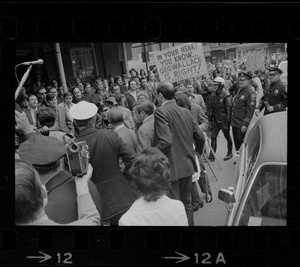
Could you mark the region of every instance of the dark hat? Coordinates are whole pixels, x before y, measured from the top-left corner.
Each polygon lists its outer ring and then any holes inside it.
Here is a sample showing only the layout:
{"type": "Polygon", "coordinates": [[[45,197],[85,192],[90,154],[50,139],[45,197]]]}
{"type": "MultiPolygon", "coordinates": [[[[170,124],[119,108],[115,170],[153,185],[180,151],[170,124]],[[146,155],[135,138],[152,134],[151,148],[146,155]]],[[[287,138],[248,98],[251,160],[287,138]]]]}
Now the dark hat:
{"type": "Polygon", "coordinates": [[[271,69],[270,67],[269,72],[273,71],[271,72],[279,72],[279,74],[282,74],[282,70],[276,67],[272,68],[271,69]]]}
{"type": "Polygon", "coordinates": [[[106,101],[104,101],[110,103],[108,104],[116,105],[117,103],[115,98],[113,97],[108,97],[106,101]]]}
{"type": "Polygon", "coordinates": [[[248,79],[252,79],[252,75],[245,71],[243,71],[239,73],[238,76],[239,78],[243,78],[243,77],[248,79]]]}
{"type": "Polygon", "coordinates": [[[19,154],[21,158],[30,162],[34,166],[49,166],[55,163],[65,155],[65,150],[63,142],[56,138],[39,134],[35,134],[35,135],[31,137],[20,145],[19,150],[19,154]]]}

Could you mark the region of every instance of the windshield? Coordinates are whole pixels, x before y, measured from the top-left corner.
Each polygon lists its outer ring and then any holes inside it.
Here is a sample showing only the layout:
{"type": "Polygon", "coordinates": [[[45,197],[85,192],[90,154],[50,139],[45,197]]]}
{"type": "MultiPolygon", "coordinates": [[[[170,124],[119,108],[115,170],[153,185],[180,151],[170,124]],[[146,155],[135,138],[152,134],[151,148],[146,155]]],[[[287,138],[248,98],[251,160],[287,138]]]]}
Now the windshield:
{"type": "Polygon", "coordinates": [[[250,191],[247,197],[238,225],[243,226],[286,226],[287,202],[287,165],[266,165],[261,167],[257,175],[250,191]]]}

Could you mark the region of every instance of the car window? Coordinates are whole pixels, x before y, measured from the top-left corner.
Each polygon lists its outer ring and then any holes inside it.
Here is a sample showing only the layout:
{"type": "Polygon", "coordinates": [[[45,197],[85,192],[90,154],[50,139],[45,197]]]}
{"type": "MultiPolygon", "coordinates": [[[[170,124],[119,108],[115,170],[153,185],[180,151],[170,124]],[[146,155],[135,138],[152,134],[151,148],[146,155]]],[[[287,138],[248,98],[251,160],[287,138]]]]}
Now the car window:
{"type": "Polygon", "coordinates": [[[246,182],[247,182],[250,176],[250,174],[254,167],[256,162],[260,147],[261,140],[260,133],[260,126],[258,125],[252,132],[250,136],[249,134],[248,141],[246,148],[246,162],[247,160],[246,166],[248,166],[246,176],[246,182]]]}
{"type": "Polygon", "coordinates": [[[259,170],[245,203],[238,225],[243,226],[286,226],[287,204],[287,165],[265,165],[259,170]]]}

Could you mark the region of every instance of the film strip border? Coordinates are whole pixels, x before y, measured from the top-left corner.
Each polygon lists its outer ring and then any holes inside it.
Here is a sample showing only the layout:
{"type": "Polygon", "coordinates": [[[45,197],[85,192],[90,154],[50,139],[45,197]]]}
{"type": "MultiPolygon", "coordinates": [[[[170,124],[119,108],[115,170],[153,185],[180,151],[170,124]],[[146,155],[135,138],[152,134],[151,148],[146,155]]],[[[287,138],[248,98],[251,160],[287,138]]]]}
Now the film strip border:
{"type": "Polygon", "coordinates": [[[157,3],[133,4],[117,3],[113,5],[97,3],[51,4],[47,3],[16,5],[16,6],[1,4],[0,16],[1,20],[1,35],[0,40],[31,41],[48,41],[52,40],[71,41],[101,40],[106,41],[155,41],[167,39],[186,41],[198,39],[205,41],[213,41],[222,42],[234,40],[240,42],[281,41],[300,38],[300,17],[297,11],[300,5],[296,3],[276,3],[261,3],[250,4],[244,3],[204,3],[157,3]],[[273,13],[278,11],[278,15],[273,13]]]}
{"type": "Polygon", "coordinates": [[[300,229],[252,229],[240,228],[235,231],[228,229],[186,229],[170,228],[166,231],[161,229],[135,228],[130,230],[99,228],[101,229],[76,230],[68,229],[60,230],[54,229],[33,230],[28,228],[21,231],[17,230],[3,229],[1,233],[1,265],[28,265],[36,264],[44,259],[49,264],[66,263],[100,265],[147,265],[152,266],[160,264],[169,265],[184,259],[182,265],[214,264],[222,263],[228,265],[295,265],[299,263],[300,229]]]}
{"type": "MultiPolygon", "coordinates": [[[[293,181],[289,182],[288,205],[288,217],[289,227],[275,228],[221,228],[217,227],[181,228],[126,228],[118,229],[103,227],[75,230],[71,228],[48,228],[40,230],[33,228],[17,228],[10,226],[1,227],[0,238],[0,265],[27,265],[37,264],[41,261],[50,264],[69,264],[126,265],[172,265],[176,263],[192,265],[222,263],[222,253],[227,265],[296,265],[299,261],[299,242],[300,232],[296,215],[298,206],[296,181],[299,171],[298,162],[299,156],[296,151],[295,157],[288,157],[292,166],[291,170],[293,181]],[[52,257],[44,261],[43,256],[47,258],[44,254],[52,257]]],[[[263,4],[255,5],[239,4],[231,5],[233,16],[225,15],[227,6],[220,3],[216,10],[213,4],[168,4],[126,5],[120,4],[116,6],[95,4],[53,5],[40,3],[40,5],[0,5],[0,41],[65,41],[69,42],[93,40],[106,41],[157,41],[167,40],[184,42],[194,40],[224,42],[228,41],[249,42],[281,42],[292,41],[292,45],[288,46],[289,56],[293,55],[297,59],[289,58],[289,73],[293,77],[297,77],[297,68],[299,57],[300,17],[298,13],[299,5],[295,3],[287,5],[273,3],[272,6],[263,4]],[[273,15],[272,10],[280,10],[280,20],[273,15]]],[[[289,106],[290,115],[297,114],[297,106],[289,106]]],[[[298,147],[297,134],[292,133],[293,146],[298,147]]],[[[297,99],[295,90],[291,99],[297,99]]],[[[297,83],[291,80],[291,85],[297,83]]],[[[8,199],[13,199],[11,194],[8,199]]]]}

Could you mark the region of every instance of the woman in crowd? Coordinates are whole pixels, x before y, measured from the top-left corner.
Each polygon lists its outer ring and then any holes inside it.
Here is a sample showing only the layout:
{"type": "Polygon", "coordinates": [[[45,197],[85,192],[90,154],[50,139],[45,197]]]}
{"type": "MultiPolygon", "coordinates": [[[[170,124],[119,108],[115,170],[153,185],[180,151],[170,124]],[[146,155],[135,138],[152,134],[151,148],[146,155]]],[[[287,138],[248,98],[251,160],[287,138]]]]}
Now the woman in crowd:
{"type": "Polygon", "coordinates": [[[178,200],[171,199],[166,195],[170,188],[170,166],[168,158],[159,150],[153,147],[148,147],[141,151],[141,153],[136,157],[130,170],[130,174],[133,176],[133,185],[138,195],[138,199],[134,202],[128,211],[120,218],[119,223],[120,226],[188,226],[187,217],[183,203],[178,200]]]}

